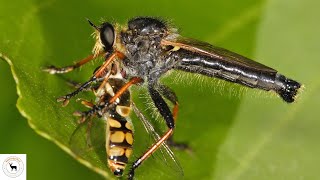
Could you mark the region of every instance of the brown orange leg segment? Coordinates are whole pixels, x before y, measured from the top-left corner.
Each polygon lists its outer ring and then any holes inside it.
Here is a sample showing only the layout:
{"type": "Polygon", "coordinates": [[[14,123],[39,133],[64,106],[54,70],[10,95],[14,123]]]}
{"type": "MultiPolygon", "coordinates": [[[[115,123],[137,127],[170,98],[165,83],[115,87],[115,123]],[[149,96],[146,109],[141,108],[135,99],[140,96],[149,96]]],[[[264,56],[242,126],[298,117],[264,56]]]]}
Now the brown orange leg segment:
{"type": "Polygon", "coordinates": [[[144,80],[138,77],[133,77],[132,79],[119,89],[113,97],[109,100],[109,104],[114,103],[118,97],[119,98],[131,85],[139,83],[143,81],[144,80]]]}
{"type": "Polygon", "coordinates": [[[91,102],[86,100],[82,100],[81,103],[83,105],[88,108],[93,108],[94,106],[95,105],[91,102]]]}
{"type": "MultiPolygon", "coordinates": [[[[78,100],[77,98],[77,101],[81,101],[81,104],[88,108],[92,109],[94,107],[94,103],[93,103],[90,101],[88,101],[84,99],[79,98],[78,100]]],[[[75,116],[77,116],[82,117],[78,120],[78,124],[81,124],[85,122],[86,120],[87,119],[83,118],[83,112],[79,111],[76,111],[72,114],[75,116]]]]}
{"type": "Polygon", "coordinates": [[[103,76],[104,73],[107,68],[108,70],[108,66],[117,58],[122,59],[124,59],[125,56],[120,52],[117,51],[115,52],[108,57],[108,59],[106,59],[102,66],[94,73],[93,77],[97,78],[101,78],[99,77],[103,76]]]}
{"type": "MultiPolygon", "coordinates": [[[[43,71],[47,72],[51,74],[61,74],[70,72],[79,67],[96,58],[97,57],[93,55],[89,55],[89,56],[81,60],[73,65],[68,66],[60,68],[54,66],[50,66],[43,69],[43,71]]],[[[103,55],[106,53],[101,53],[99,54],[97,55],[99,56],[103,55]]]]}
{"type": "MultiPolygon", "coordinates": [[[[178,142],[174,141],[173,136],[170,136],[166,142],[169,146],[178,150],[184,150],[191,154],[192,152],[192,150],[187,143],[183,142],[178,142]]],[[[178,102],[176,102],[173,108],[172,112],[174,121],[175,121],[175,125],[177,121],[178,112],[179,110],[179,106],[178,102]]]]}
{"type": "MultiPolygon", "coordinates": [[[[176,95],[173,90],[168,87],[167,86],[162,84],[158,84],[157,87],[161,95],[171,102],[174,106],[172,110],[173,120],[174,118],[175,123],[176,123],[178,115],[179,107],[178,99],[176,95]]],[[[166,142],[169,146],[179,150],[187,150],[188,152],[192,152],[191,148],[185,143],[181,142],[176,142],[173,140],[173,136],[171,136],[166,142]]]]}
{"type": "Polygon", "coordinates": [[[139,158],[134,162],[129,172],[128,179],[133,179],[135,169],[139,167],[144,160],[145,160],[162,145],[165,141],[169,139],[173,133],[173,132],[175,125],[174,118],[167,104],[158,91],[154,88],[154,84],[149,84],[148,87],[149,93],[153,101],[159,112],[166,122],[167,125],[169,129],[166,133],[139,158]]]}
{"type": "Polygon", "coordinates": [[[65,106],[69,103],[69,99],[76,95],[80,92],[82,91],[89,86],[89,85],[97,80],[97,78],[101,78],[105,73],[108,68],[108,65],[112,63],[115,59],[116,57],[120,58],[124,58],[124,55],[121,53],[116,51],[107,58],[104,63],[96,72],[90,79],[90,80],[81,85],[78,89],[71,93],[61,97],[56,100],[59,102],[63,102],[63,106],[65,106]]]}
{"type": "Polygon", "coordinates": [[[140,163],[146,159],[161,146],[163,142],[165,142],[173,133],[173,129],[169,129],[161,138],[161,140],[160,138],[158,142],[157,142],[146,151],[143,156],[140,156],[142,157],[136,162],[140,164],[140,163]]]}
{"type": "MultiPolygon", "coordinates": [[[[132,79],[119,89],[116,93],[106,104],[98,106],[94,106],[90,111],[85,112],[81,114],[82,115],[82,119],[84,119],[93,115],[97,112],[102,110],[109,105],[113,103],[128,89],[131,85],[136,84],[143,81],[144,80],[138,77],[133,77],[132,79]]],[[[80,115],[79,113],[74,114],[76,115],[80,115]]]]}
{"type": "Polygon", "coordinates": [[[153,145],[139,158],[134,162],[130,171],[129,172],[128,179],[131,180],[133,179],[134,175],[134,170],[141,165],[142,162],[144,161],[154,153],[166,140],[170,138],[173,133],[173,129],[170,129],[153,145]]]}
{"type": "Polygon", "coordinates": [[[179,108],[179,105],[177,101],[173,108],[172,112],[175,123],[177,120],[179,108]]]}

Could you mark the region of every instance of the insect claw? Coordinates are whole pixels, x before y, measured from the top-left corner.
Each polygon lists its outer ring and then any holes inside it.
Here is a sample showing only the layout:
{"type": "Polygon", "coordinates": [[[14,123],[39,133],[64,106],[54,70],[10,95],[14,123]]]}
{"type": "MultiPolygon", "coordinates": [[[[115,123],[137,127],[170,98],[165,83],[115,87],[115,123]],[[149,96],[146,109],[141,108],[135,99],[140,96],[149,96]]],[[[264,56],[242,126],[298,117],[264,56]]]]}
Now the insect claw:
{"type": "Polygon", "coordinates": [[[50,74],[55,74],[57,69],[55,66],[47,66],[49,67],[45,67],[41,69],[41,70],[50,74]]]}
{"type": "Polygon", "coordinates": [[[63,103],[62,106],[64,107],[68,105],[69,101],[67,98],[63,103]]]}
{"type": "Polygon", "coordinates": [[[86,117],[84,116],[83,116],[78,120],[78,124],[81,124],[85,122],[86,121],[86,117]]]}
{"type": "Polygon", "coordinates": [[[83,116],[83,113],[80,111],[75,111],[73,114],[73,116],[78,116],[79,117],[83,116]]]}
{"type": "Polygon", "coordinates": [[[57,102],[62,102],[66,100],[66,97],[64,96],[57,98],[57,102]]]}
{"type": "Polygon", "coordinates": [[[75,116],[82,117],[76,122],[79,124],[81,124],[85,122],[86,120],[86,114],[84,112],[78,111],[76,111],[72,114],[75,116]]]}
{"type": "Polygon", "coordinates": [[[62,106],[64,107],[68,105],[69,101],[69,98],[66,96],[62,96],[64,97],[57,98],[57,102],[62,102],[62,106]]]}

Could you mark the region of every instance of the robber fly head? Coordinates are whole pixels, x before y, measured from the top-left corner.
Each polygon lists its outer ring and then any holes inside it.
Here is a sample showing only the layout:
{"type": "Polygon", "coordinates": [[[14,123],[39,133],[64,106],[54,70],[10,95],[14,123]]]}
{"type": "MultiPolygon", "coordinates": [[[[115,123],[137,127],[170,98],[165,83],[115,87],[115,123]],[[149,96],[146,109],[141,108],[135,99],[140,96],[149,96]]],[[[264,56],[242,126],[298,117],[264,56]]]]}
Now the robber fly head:
{"type": "Polygon", "coordinates": [[[105,22],[103,23],[99,26],[94,25],[90,20],[88,20],[89,24],[95,29],[95,31],[94,35],[96,39],[96,43],[94,49],[93,48],[94,54],[98,54],[103,51],[108,52],[112,51],[114,45],[116,40],[116,34],[115,29],[111,23],[105,22]]]}

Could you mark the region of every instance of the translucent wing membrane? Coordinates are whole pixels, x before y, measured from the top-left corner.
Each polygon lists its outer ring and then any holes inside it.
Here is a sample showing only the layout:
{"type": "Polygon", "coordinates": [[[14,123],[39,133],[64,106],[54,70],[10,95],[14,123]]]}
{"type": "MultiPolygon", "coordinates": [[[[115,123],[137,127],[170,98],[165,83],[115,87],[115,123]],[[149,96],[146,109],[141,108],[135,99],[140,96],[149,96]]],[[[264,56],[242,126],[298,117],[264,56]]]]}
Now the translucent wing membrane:
{"type": "Polygon", "coordinates": [[[216,47],[207,43],[192,39],[179,36],[175,36],[171,35],[161,41],[162,46],[171,48],[171,53],[167,60],[175,61],[177,62],[174,67],[175,69],[193,73],[201,74],[206,76],[219,78],[228,81],[246,86],[252,88],[256,88],[268,91],[272,90],[279,94],[283,100],[289,103],[294,102],[301,84],[296,81],[279,74],[276,70],[238,54],[222,48],[216,47]]]}
{"type": "Polygon", "coordinates": [[[162,40],[162,44],[165,45],[169,45],[174,47],[178,47],[192,52],[197,53],[208,56],[212,58],[222,60],[220,61],[225,61],[232,62],[239,65],[240,66],[244,66],[250,69],[253,68],[260,71],[269,72],[276,72],[276,70],[254,61],[238,54],[222,48],[214,46],[208,43],[193,39],[180,36],[176,38],[162,40]]]}
{"type": "Polygon", "coordinates": [[[80,124],[79,125],[74,131],[70,138],[69,142],[71,149],[77,156],[90,162],[94,162],[100,164],[103,169],[107,169],[108,167],[106,159],[106,150],[105,146],[106,136],[105,137],[106,131],[106,123],[104,120],[96,118],[92,118],[94,119],[88,119],[84,122],[80,124]]]}
{"type": "MultiPolygon", "coordinates": [[[[158,157],[162,160],[159,162],[162,162],[179,176],[183,176],[183,170],[180,164],[172,151],[166,143],[163,143],[158,150],[155,153],[157,157],[157,152],[160,152],[161,156],[160,154],[161,157],[158,157]]],[[[151,137],[153,139],[153,143],[158,141],[161,137],[160,136],[156,131],[153,126],[150,122],[137,107],[132,101],[132,108],[135,113],[137,116],[141,121],[144,127],[147,132],[151,137]]]]}

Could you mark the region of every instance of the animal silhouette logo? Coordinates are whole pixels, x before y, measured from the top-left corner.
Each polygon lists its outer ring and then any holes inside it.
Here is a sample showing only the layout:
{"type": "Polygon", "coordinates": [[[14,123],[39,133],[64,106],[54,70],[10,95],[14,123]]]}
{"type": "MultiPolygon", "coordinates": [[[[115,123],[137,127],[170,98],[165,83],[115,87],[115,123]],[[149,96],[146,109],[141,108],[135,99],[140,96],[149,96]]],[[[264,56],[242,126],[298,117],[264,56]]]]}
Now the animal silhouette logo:
{"type": "Polygon", "coordinates": [[[4,160],[2,165],[2,169],[5,175],[11,178],[14,178],[20,176],[24,171],[24,165],[23,160],[16,156],[9,156],[4,160]]]}
{"type": "Polygon", "coordinates": [[[11,165],[14,164],[9,162],[10,168],[11,166],[11,171],[15,170],[16,172],[17,170],[17,166],[11,165]]]}

